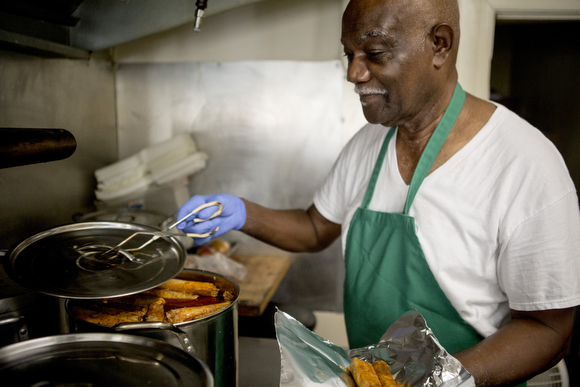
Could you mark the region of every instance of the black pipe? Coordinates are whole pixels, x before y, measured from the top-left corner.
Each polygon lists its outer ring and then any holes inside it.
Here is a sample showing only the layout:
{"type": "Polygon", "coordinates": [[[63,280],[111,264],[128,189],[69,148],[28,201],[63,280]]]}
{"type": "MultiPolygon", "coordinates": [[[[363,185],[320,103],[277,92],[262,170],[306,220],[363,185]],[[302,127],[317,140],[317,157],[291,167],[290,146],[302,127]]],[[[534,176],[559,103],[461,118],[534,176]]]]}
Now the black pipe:
{"type": "Polygon", "coordinates": [[[76,149],[76,141],[73,135],[65,129],[39,129],[17,128],[0,128],[0,168],[6,168],[65,159],[72,155],[76,149]]]}

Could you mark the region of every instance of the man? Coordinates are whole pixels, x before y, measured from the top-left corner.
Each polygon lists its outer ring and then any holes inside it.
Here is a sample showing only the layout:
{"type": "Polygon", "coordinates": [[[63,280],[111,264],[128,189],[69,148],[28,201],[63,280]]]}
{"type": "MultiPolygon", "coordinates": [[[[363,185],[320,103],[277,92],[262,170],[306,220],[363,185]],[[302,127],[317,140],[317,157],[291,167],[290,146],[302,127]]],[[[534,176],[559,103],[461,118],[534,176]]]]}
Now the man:
{"type": "Polygon", "coordinates": [[[207,232],[219,226],[216,236],[235,228],[266,242],[289,251],[321,251],[341,235],[346,267],[345,294],[345,318],[351,348],[375,344],[390,324],[406,311],[417,308],[446,349],[459,359],[480,386],[515,385],[552,366],[564,355],[572,330],[574,307],[580,303],[579,260],[580,219],[576,191],[560,155],[540,132],[503,107],[462,92],[455,65],[459,41],[459,14],[456,0],[351,0],[343,16],[342,42],[348,62],[348,80],[355,84],[368,124],[348,143],[308,210],[272,210],[230,195],[195,196],[180,209],[180,217],[207,201],[218,200],[224,204],[222,216],[195,226],[190,222],[183,226],[187,232],[207,232]]]}

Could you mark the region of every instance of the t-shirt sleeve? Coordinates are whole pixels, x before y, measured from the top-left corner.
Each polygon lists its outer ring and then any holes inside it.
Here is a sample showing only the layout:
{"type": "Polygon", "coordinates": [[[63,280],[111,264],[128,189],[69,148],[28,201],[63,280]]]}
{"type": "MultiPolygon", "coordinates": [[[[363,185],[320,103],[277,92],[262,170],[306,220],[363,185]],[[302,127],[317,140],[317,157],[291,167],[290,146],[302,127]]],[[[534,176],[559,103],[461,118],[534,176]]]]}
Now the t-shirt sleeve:
{"type": "Polygon", "coordinates": [[[366,188],[382,143],[388,131],[383,125],[368,125],[364,127],[349,141],[340,154],[323,184],[314,194],[314,204],[319,212],[327,219],[335,223],[342,224],[344,221],[349,209],[361,193],[362,189],[366,188]]]}
{"type": "Polygon", "coordinates": [[[515,228],[499,257],[498,266],[498,273],[500,284],[508,297],[510,309],[527,311],[564,308],[580,305],[580,220],[577,193],[573,191],[538,213],[523,222],[515,228]]]}
{"type": "Polygon", "coordinates": [[[343,150],[334,164],[331,170],[325,179],[323,184],[315,193],[313,202],[320,214],[328,220],[337,224],[341,224],[344,218],[345,202],[345,193],[341,186],[345,180],[347,172],[348,157],[348,145],[343,150]]]}

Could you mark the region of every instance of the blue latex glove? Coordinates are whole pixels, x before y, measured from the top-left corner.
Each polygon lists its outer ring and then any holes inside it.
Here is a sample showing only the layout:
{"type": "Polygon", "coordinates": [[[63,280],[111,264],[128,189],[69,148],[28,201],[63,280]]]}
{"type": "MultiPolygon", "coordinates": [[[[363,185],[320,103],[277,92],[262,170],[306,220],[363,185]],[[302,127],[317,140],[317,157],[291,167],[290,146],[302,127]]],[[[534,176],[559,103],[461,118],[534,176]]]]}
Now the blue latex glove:
{"type": "Polygon", "coordinates": [[[243,201],[238,197],[227,194],[215,194],[203,196],[197,195],[189,199],[179,210],[176,219],[180,219],[201,205],[214,201],[220,202],[223,206],[222,213],[218,216],[212,219],[194,224],[190,219],[197,218],[203,219],[209,217],[217,210],[217,206],[211,206],[200,211],[175,227],[187,233],[203,234],[211,231],[218,227],[218,231],[212,235],[205,238],[193,238],[196,245],[201,246],[214,238],[224,234],[231,230],[238,230],[245,224],[246,218],[246,210],[243,201]]]}

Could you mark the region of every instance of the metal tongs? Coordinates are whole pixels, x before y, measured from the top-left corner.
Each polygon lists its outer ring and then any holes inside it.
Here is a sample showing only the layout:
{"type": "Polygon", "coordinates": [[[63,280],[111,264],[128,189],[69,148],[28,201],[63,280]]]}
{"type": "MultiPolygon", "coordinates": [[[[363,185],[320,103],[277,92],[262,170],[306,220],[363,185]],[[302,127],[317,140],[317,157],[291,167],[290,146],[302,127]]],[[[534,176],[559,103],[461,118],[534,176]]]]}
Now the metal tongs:
{"type": "Polygon", "coordinates": [[[206,208],[213,206],[217,206],[218,208],[210,217],[204,218],[195,218],[191,220],[194,224],[206,221],[214,218],[218,216],[222,213],[223,206],[221,202],[214,201],[202,205],[198,207],[179,220],[160,231],[151,232],[145,231],[135,232],[117,245],[97,255],[102,258],[114,252],[116,256],[122,246],[137,235],[153,235],[150,239],[137,248],[122,249],[127,252],[132,252],[140,250],[162,237],[181,236],[185,236],[197,238],[204,238],[213,234],[219,230],[219,226],[212,230],[203,234],[189,233],[176,233],[169,230],[186,220],[193,215],[206,208]]]}

